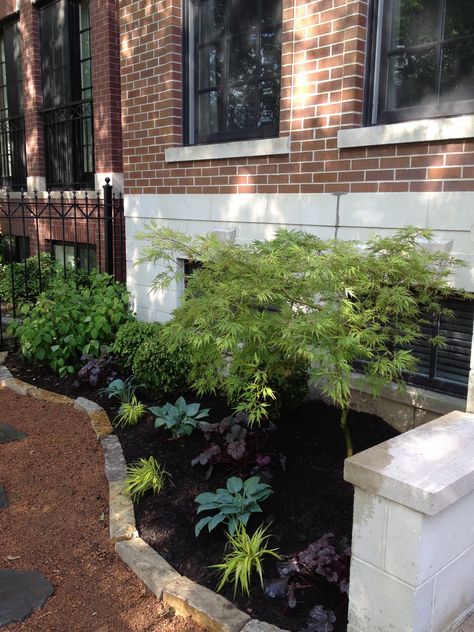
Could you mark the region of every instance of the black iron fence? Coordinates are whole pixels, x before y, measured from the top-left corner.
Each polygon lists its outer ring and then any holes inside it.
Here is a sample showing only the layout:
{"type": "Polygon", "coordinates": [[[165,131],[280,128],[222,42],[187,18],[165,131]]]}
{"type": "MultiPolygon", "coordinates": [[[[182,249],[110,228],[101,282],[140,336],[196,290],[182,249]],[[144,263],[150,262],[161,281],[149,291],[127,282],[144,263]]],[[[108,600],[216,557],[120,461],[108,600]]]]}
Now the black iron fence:
{"type": "Polygon", "coordinates": [[[9,322],[20,314],[20,306],[26,302],[34,302],[39,292],[43,291],[54,278],[75,274],[82,276],[96,270],[114,275],[118,281],[126,282],[125,241],[125,226],[122,195],[115,195],[107,177],[103,191],[92,194],[85,192],[51,192],[45,195],[38,194],[8,193],[0,196],[0,227],[1,231],[0,266],[0,348],[5,349],[10,343],[5,333],[9,322]]]}
{"type": "Polygon", "coordinates": [[[0,186],[4,188],[8,188],[14,191],[19,191],[26,186],[27,179],[24,116],[17,116],[15,117],[0,119],[0,186]]]}

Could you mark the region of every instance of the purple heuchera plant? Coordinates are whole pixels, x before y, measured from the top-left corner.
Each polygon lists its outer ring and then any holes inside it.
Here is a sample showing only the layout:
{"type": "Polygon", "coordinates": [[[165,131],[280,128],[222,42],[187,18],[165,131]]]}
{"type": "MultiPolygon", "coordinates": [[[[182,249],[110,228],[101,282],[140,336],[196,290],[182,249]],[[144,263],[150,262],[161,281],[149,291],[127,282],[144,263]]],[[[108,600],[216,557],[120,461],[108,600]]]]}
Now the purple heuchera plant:
{"type": "MultiPolygon", "coordinates": [[[[286,598],[289,607],[294,608],[297,604],[296,591],[301,588],[316,587],[319,582],[324,581],[336,585],[342,594],[346,594],[348,590],[349,563],[351,552],[346,540],[342,540],[338,551],[331,541],[335,534],[327,533],[300,552],[286,558],[277,564],[279,578],[265,583],[265,595],[274,598],[286,598]]],[[[301,632],[332,632],[335,619],[334,613],[324,610],[321,606],[316,606],[311,612],[305,629],[301,632]]]]}
{"type": "Polygon", "coordinates": [[[322,605],[318,605],[313,607],[309,614],[306,627],[301,630],[301,632],[333,632],[334,628],[333,623],[335,623],[336,619],[333,611],[325,610],[322,605]]]}
{"type": "Polygon", "coordinates": [[[90,355],[85,355],[81,357],[81,361],[85,363],[83,367],[78,371],[77,376],[80,381],[88,381],[93,388],[114,378],[117,373],[111,369],[112,360],[112,356],[103,353],[99,358],[94,358],[90,355]]]}

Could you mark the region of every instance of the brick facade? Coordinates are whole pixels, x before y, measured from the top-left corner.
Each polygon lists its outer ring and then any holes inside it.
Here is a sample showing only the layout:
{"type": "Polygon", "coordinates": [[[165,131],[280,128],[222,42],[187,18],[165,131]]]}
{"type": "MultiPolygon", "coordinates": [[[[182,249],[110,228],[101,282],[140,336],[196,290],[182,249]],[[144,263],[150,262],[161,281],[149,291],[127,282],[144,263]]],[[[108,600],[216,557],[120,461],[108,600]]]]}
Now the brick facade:
{"type": "MultiPolygon", "coordinates": [[[[94,112],[95,157],[96,173],[102,175],[123,174],[122,156],[119,59],[120,53],[118,11],[118,0],[90,0],[92,57],[92,77],[94,112]]],[[[27,166],[28,175],[32,180],[31,188],[35,188],[45,176],[45,167],[43,125],[40,111],[43,106],[39,9],[32,0],[4,0],[0,4],[0,20],[8,19],[18,15],[22,40],[23,76],[27,166]]]]}
{"type": "Polygon", "coordinates": [[[451,142],[430,142],[344,149],[337,148],[337,130],[360,126],[362,122],[366,53],[368,2],[361,0],[283,0],[283,38],[280,136],[291,136],[290,155],[208,161],[167,163],[164,159],[165,148],[182,145],[182,49],[181,2],[177,0],[120,0],[121,12],[124,153],[126,190],[133,194],[149,194],[306,193],[348,193],[474,191],[474,139],[451,142]]]}

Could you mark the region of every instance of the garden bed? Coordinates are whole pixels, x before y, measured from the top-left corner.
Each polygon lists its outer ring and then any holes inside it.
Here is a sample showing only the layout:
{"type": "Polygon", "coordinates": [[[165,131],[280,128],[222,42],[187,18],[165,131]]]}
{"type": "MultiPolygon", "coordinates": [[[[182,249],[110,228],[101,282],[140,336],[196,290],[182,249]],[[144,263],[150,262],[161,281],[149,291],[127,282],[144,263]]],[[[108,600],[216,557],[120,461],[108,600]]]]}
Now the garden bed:
{"type": "MultiPolygon", "coordinates": [[[[272,536],[269,546],[278,548],[281,555],[297,554],[326,533],[333,533],[336,544],[345,538],[350,542],[352,525],[353,488],[342,479],[345,446],[339,427],[339,411],[320,402],[307,402],[282,417],[275,431],[268,433],[266,444],[259,449],[272,457],[271,482],[273,493],[262,505],[263,513],[254,515],[249,523],[252,528],[265,521],[272,536]]],[[[223,464],[215,466],[210,478],[206,480],[206,467],[191,465],[191,461],[208,445],[203,433],[197,430],[189,437],[174,439],[168,431],[154,429],[152,418],[147,418],[138,427],[118,432],[127,462],[154,455],[172,475],[172,482],[157,497],[147,494],[136,506],[136,515],[140,536],[169,561],[179,572],[212,589],[216,588],[217,576],[208,567],[221,561],[225,545],[223,529],[216,528],[210,535],[205,528],[195,539],[196,507],[194,500],[199,493],[224,487],[228,477],[239,473],[223,464]]],[[[297,608],[289,609],[284,600],[267,598],[259,587],[254,587],[251,600],[238,595],[234,600],[232,587],[225,587],[223,594],[252,616],[289,630],[303,630],[310,607],[320,603],[326,608],[335,611],[337,618],[335,631],[345,631],[347,600],[335,587],[322,583],[318,590],[299,590],[297,608]]],[[[10,355],[7,362],[14,375],[38,386],[73,396],[83,395],[109,407],[109,415],[114,416],[116,408],[104,398],[98,398],[96,390],[83,385],[79,388],[73,378],[59,379],[47,370],[29,365],[16,356],[10,355]]],[[[356,452],[386,440],[398,433],[378,418],[365,414],[351,413],[349,420],[356,452]]],[[[218,422],[230,412],[223,399],[202,400],[202,405],[211,409],[209,422],[218,422]]],[[[277,577],[275,563],[271,560],[266,566],[266,578],[277,577]]],[[[186,395],[186,401],[198,401],[191,395],[186,395]]]]}

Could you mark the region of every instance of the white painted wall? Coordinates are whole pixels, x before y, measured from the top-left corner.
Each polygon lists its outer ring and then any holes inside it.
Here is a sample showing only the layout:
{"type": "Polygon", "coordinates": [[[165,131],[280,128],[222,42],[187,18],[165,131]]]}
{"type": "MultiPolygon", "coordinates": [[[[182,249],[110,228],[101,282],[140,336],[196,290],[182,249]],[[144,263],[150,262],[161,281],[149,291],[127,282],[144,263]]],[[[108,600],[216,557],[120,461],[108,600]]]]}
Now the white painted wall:
{"type": "Polygon", "coordinates": [[[193,234],[205,234],[219,228],[237,228],[237,241],[271,238],[276,230],[282,227],[305,230],[316,234],[323,238],[333,238],[366,240],[373,233],[383,234],[408,225],[433,228],[440,239],[453,241],[452,254],[467,261],[467,268],[460,269],[453,282],[459,287],[474,291],[474,192],[459,192],[455,193],[389,193],[367,194],[286,194],[184,195],[125,195],[127,247],[127,277],[137,315],[144,320],[166,320],[177,304],[180,288],[173,288],[165,294],[150,294],[149,286],[158,269],[151,266],[134,266],[144,244],[135,239],[135,234],[143,228],[147,221],[154,219],[179,230],[193,234]]]}

